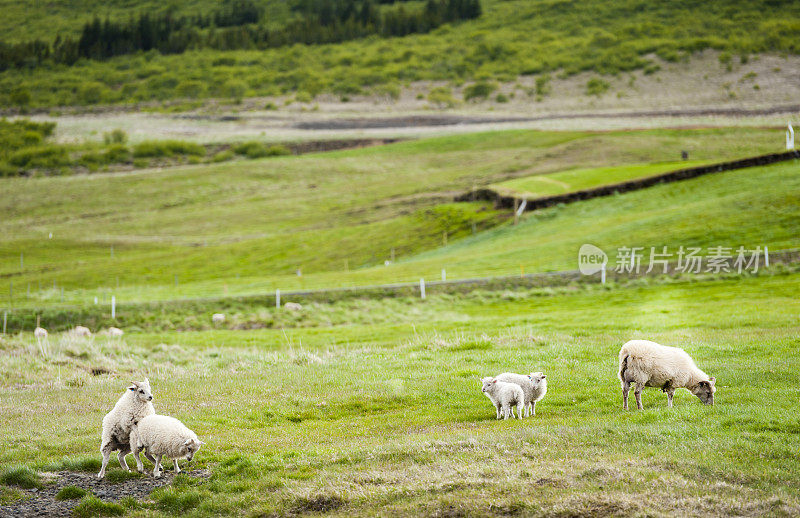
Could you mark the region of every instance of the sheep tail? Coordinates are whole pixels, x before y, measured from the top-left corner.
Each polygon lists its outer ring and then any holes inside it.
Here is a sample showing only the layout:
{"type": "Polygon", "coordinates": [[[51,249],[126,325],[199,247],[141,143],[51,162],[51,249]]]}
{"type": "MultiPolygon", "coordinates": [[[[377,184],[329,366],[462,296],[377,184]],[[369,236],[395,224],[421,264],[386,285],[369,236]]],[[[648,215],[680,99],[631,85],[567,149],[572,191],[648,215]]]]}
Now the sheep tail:
{"type": "Polygon", "coordinates": [[[630,355],[626,354],[621,358],[620,362],[619,373],[619,377],[620,381],[624,382],[625,381],[625,377],[624,376],[627,369],[627,365],[629,356],[630,355]]]}

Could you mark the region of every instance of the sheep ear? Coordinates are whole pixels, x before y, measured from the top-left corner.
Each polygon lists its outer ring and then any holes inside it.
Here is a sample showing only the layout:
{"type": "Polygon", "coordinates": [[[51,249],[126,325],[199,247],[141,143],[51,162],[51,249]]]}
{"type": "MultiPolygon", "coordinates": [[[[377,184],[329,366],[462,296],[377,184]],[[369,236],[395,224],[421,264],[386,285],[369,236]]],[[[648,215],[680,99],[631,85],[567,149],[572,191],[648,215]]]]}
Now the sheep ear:
{"type": "Polygon", "coordinates": [[[184,446],[188,446],[192,444],[193,440],[192,439],[188,439],[184,442],[184,446]]]}
{"type": "Polygon", "coordinates": [[[715,377],[710,377],[709,380],[709,384],[712,386],[714,386],[716,380],[715,377]]]}

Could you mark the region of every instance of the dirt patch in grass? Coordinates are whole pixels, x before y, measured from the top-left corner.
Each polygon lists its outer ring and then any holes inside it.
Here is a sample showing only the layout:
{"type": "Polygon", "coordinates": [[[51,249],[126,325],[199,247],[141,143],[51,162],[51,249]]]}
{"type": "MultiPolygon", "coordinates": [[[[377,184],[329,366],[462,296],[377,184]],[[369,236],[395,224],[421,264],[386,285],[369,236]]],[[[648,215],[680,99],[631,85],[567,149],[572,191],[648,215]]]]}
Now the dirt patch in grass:
{"type": "Polygon", "coordinates": [[[298,498],[292,506],[292,512],[299,514],[304,514],[310,512],[318,512],[323,513],[337,510],[347,505],[347,501],[336,495],[317,495],[315,496],[298,498]]]}
{"type": "MultiPolygon", "coordinates": [[[[71,516],[73,509],[82,501],[77,499],[56,500],[56,496],[66,487],[79,488],[89,492],[101,500],[117,502],[127,497],[140,500],[146,497],[155,489],[170,484],[175,476],[173,472],[167,471],[161,479],[148,477],[127,478],[116,484],[107,479],[98,480],[95,473],[60,471],[58,472],[45,474],[42,479],[51,481],[41,489],[33,488],[22,491],[26,497],[9,505],[0,506],[0,518],[44,516],[71,516]]],[[[202,479],[208,478],[211,473],[207,470],[184,471],[183,473],[191,477],[202,479]]]]}

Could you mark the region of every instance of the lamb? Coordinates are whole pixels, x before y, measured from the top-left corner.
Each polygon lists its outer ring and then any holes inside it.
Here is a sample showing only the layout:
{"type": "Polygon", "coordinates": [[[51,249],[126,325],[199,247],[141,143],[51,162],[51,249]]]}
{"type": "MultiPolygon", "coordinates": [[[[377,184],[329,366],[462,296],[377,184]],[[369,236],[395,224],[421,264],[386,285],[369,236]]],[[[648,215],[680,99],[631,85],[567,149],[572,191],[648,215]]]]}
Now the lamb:
{"type": "Polygon", "coordinates": [[[120,329],[116,327],[111,327],[109,328],[108,328],[107,332],[110,337],[120,337],[124,335],[124,332],[120,329]]]}
{"type": "Polygon", "coordinates": [[[673,396],[677,388],[686,388],[707,405],[714,405],[715,378],[709,376],[698,368],[690,356],[683,349],[665,346],[646,340],[631,340],[623,345],[619,354],[619,375],[623,392],[623,409],[628,411],[628,396],[631,383],[636,383],[635,394],[637,409],[642,409],[641,393],[644,386],[661,388],[668,395],[668,407],[673,407],[673,396]]]}
{"type": "Polygon", "coordinates": [[[225,315],[221,313],[216,313],[212,315],[212,322],[215,324],[220,324],[224,322],[225,320],[225,315]]]}
{"type": "Polygon", "coordinates": [[[156,413],[152,404],[153,397],[149,381],[146,377],[143,382],[133,381],[128,389],[119,399],[112,410],[103,419],[103,425],[100,450],[103,456],[101,471],[97,475],[101,480],[104,476],[111,452],[118,451],[118,459],[121,467],[129,472],[130,470],[125,460],[126,455],[131,452],[130,445],[131,441],[130,436],[134,423],[147,416],[156,413]]]}
{"type": "Polygon", "coordinates": [[[69,334],[75,337],[91,337],[92,335],[91,330],[86,327],[80,325],[76,325],[69,333],[69,334]]]}
{"type": "Polygon", "coordinates": [[[46,329],[37,326],[34,331],[34,337],[38,340],[43,340],[47,338],[48,337],[48,333],[46,329]]]}
{"type": "Polygon", "coordinates": [[[181,472],[178,462],[178,458],[186,458],[189,462],[204,443],[198,439],[195,433],[189,429],[180,421],[172,417],[161,415],[149,415],[139,421],[131,435],[131,444],[137,463],[138,472],[143,472],[143,465],[138,455],[143,449],[148,458],[154,457],[154,466],[153,476],[157,478],[163,474],[160,464],[162,456],[173,460],[175,473],[181,472]]]}
{"type": "Polygon", "coordinates": [[[503,373],[495,377],[499,381],[514,383],[518,385],[522,388],[525,395],[525,408],[526,412],[525,417],[535,415],[535,407],[537,402],[541,400],[545,396],[547,389],[547,385],[546,376],[541,372],[533,372],[528,375],[524,375],[513,373],[503,373]]]}
{"type": "Polygon", "coordinates": [[[482,391],[492,402],[496,409],[496,418],[500,420],[501,414],[505,420],[511,416],[522,420],[525,404],[525,395],[522,388],[518,384],[499,381],[497,378],[487,377],[481,379],[482,387],[482,391]],[[516,405],[519,415],[515,417],[513,409],[516,405]]]}
{"type": "Polygon", "coordinates": [[[284,306],[285,309],[295,311],[299,311],[303,309],[302,305],[298,303],[291,302],[287,302],[284,306]]]}

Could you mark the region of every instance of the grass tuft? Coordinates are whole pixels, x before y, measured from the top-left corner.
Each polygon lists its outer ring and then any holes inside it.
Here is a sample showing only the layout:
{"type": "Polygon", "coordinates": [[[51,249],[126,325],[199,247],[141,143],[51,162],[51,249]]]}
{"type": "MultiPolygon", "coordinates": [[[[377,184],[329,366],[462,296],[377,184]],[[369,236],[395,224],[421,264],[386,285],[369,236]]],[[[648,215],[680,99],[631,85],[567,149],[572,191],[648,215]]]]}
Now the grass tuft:
{"type": "Polygon", "coordinates": [[[39,488],[44,487],[39,476],[34,470],[24,466],[22,467],[9,468],[0,475],[0,482],[7,485],[17,486],[26,489],[39,488]]]}
{"type": "Polygon", "coordinates": [[[89,494],[89,491],[79,487],[75,486],[64,486],[55,496],[56,500],[63,500],[80,499],[89,494]]]}
{"type": "Polygon", "coordinates": [[[111,502],[106,502],[92,495],[87,495],[73,510],[73,516],[80,518],[91,518],[101,516],[120,516],[124,514],[125,510],[123,506],[119,504],[111,502]]]}

